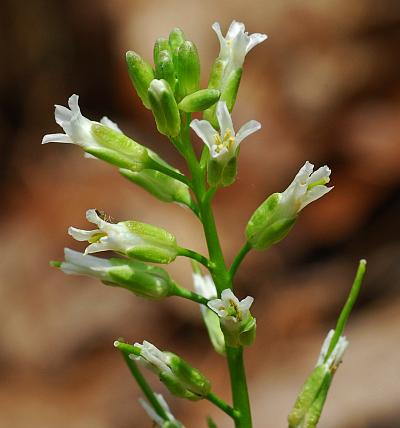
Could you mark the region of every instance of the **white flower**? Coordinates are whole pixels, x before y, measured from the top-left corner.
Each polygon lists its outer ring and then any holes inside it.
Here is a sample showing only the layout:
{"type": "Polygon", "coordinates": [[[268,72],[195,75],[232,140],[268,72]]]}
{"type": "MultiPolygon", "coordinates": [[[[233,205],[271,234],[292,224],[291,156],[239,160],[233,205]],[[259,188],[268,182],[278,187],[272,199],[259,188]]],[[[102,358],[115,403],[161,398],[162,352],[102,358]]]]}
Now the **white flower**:
{"type": "Polygon", "coordinates": [[[193,273],[193,280],[194,286],[196,293],[204,297],[209,300],[209,299],[213,299],[217,297],[217,291],[215,285],[211,276],[209,275],[203,275],[199,273],[193,273]]]}
{"type": "MultiPolygon", "coordinates": [[[[75,94],[73,94],[68,101],[69,108],[59,105],[55,105],[55,117],[56,123],[62,127],[65,133],[49,134],[45,135],[42,140],[42,144],[46,144],[51,142],[64,143],[68,143],[78,145],[84,148],[95,147],[101,147],[94,137],[91,131],[92,125],[98,123],[88,119],[82,115],[78,104],[79,96],[75,94]]],[[[116,131],[121,132],[117,124],[116,124],[106,117],[102,117],[100,123],[116,131]]]]}
{"type": "MultiPolygon", "coordinates": [[[[162,428],[165,422],[164,419],[159,416],[154,409],[145,399],[139,398],[139,401],[150,418],[158,427],[162,428]]],[[[176,419],[174,417],[171,412],[169,407],[162,394],[154,393],[155,396],[160,405],[164,410],[168,418],[168,421],[172,422],[177,423],[176,419]]]]}
{"type": "Polygon", "coordinates": [[[95,209],[89,209],[86,213],[86,217],[89,222],[96,224],[99,228],[92,230],[83,230],[73,227],[68,228],[68,232],[72,237],[78,241],[87,241],[91,244],[85,249],[85,254],[93,253],[110,250],[124,253],[129,249],[135,246],[143,243],[143,240],[129,229],[126,222],[120,222],[116,224],[110,223],[104,220],[95,209]]]}
{"type": "Polygon", "coordinates": [[[168,364],[168,359],[164,352],[161,351],[151,343],[147,341],[143,341],[143,344],[135,343],[134,346],[140,349],[140,356],[132,354],[129,355],[130,358],[137,360],[143,364],[157,374],[164,373],[172,373],[172,372],[168,364]]]}
{"type": "Polygon", "coordinates": [[[242,67],[246,54],[255,46],[267,39],[267,35],[257,33],[249,35],[245,30],[244,24],[233,20],[225,37],[222,34],[219,23],[217,22],[212,25],[212,29],[216,32],[220,43],[220,50],[219,59],[226,62],[224,75],[227,76],[234,70],[242,67]]]}
{"type": "Polygon", "coordinates": [[[302,168],[301,168],[291,184],[288,187],[281,195],[280,203],[281,213],[286,214],[288,218],[293,217],[306,206],[310,203],[318,199],[334,188],[325,186],[330,180],[331,170],[326,166],[321,167],[313,173],[314,165],[307,161],[306,161],[302,168]]]}
{"type": "Polygon", "coordinates": [[[336,371],[336,370],[342,361],[344,353],[347,348],[349,343],[345,336],[340,336],[338,341],[332,351],[327,360],[326,359],[327,353],[329,349],[331,342],[335,332],[332,328],[328,334],[322,346],[317,362],[316,366],[324,365],[327,371],[336,371]]]}
{"type": "Polygon", "coordinates": [[[60,268],[64,273],[69,274],[84,275],[95,276],[100,278],[104,280],[108,280],[108,271],[112,266],[111,262],[108,260],[88,255],[66,248],[64,250],[65,260],[60,264],[60,268]]]}
{"type": "Polygon", "coordinates": [[[234,322],[239,322],[246,321],[250,316],[250,312],[249,310],[255,298],[248,296],[244,299],[240,301],[238,299],[234,294],[231,289],[224,289],[221,294],[221,299],[216,299],[208,301],[208,307],[212,310],[222,319],[234,322]]]}
{"type": "Polygon", "coordinates": [[[233,157],[235,157],[240,143],[248,136],[261,128],[261,124],[255,120],[251,120],[241,127],[237,133],[235,133],[231,117],[226,104],[224,101],[219,101],[216,109],[216,113],[220,129],[220,132],[216,131],[208,121],[195,119],[191,122],[190,126],[208,147],[212,158],[224,163],[233,157]]]}

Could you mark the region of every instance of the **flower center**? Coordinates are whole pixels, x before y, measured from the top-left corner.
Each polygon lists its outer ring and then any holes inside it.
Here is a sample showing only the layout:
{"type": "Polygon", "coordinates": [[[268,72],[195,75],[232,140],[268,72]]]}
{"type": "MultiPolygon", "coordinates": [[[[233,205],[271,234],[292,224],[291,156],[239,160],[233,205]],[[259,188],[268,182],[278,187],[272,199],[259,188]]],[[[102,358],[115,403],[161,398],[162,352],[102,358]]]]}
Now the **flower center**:
{"type": "Polygon", "coordinates": [[[231,150],[233,146],[235,141],[235,137],[231,129],[227,128],[222,138],[220,134],[215,134],[214,138],[215,140],[215,150],[218,154],[219,153],[225,148],[229,151],[231,150]]]}

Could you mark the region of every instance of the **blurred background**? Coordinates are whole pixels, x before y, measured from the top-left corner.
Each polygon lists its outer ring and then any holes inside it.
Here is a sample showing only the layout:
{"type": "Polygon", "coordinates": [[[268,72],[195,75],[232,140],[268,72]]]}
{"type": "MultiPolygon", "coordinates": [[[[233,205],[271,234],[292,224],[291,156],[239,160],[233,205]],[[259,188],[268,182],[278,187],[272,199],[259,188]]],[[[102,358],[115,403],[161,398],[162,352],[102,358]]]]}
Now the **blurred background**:
{"type": "MultiPolygon", "coordinates": [[[[234,117],[238,126],[251,119],[262,121],[263,129],[245,142],[241,152],[238,181],[215,198],[215,212],[228,262],[244,242],[243,229],[253,210],[272,192],[284,190],[305,160],[332,166],[334,191],[304,211],[290,237],[269,251],[248,255],[236,279],[239,296],[255,296],[254,312],[258,322],[258,339],[246,356],[255,427],[283,427],[300,386],[315,364],[323,338],[334,323],[348,292],[359,258],[366,257],[369,263],[365,285],[346,332],[351,344],[333,384],[320,426],[324,428],[399,428],[400,366],[400,165],[400,4],[398,0],[358,0],[184,1],[106,0],[95,1],[3,0],[1,7],[0,128],[1,247],[0,270],[0,426],[6,428],[92,428],[152,427],[137,401],[140,394],[112,341],[119,336],[131,341],[148,340],[183,356],[212,378],[215,391],[230,401],[225,361],[210,349],[197,306],[172,298],[151,304],[121,289],[111,289],[91,279],[67,276],[49,267],[48,260],[62,258],[63,247],[81,248],[66,233],[67,226],[88,227],[83,217],[87,208],[100,208],[118,219],[133,218],[164,227],[177,235],[180,244],[205,253],[201,228],[188,211],[159,202],[120,176],[115,167],[83,158],[80,148],[60,145],[39,146],[44,133],[61,132],[54,121],[53,104],[66,104],[71,93],[78,93],[83,114],[96,121],[106,114],[129,135],[153,149],[183,171],[185,165],[167,141],[156,133],[151,113],[142,106],[129,81],[124,60],[124,53],[132,48],[151,61],[153,42],[177,25],[197,44],[202,60],[203,87],[220,46],[210,24],[218,20],[225,32],[232,19],[245,22],[247,31],[267,33],[270,39],[248,54],[234,117]]],[[[230,427],[230,421],[207,402],[190,403],[167,396],[175,415],[189,428],[205,427],[204,415],[211,414],[221,428],[230,427]]],[[[180,260],[169,269],[174,277],[190,289],[191,277],[188,261],[180,260]]],[[[152,374],[148,377],[158,391],[166,392],[152,374]]]]}

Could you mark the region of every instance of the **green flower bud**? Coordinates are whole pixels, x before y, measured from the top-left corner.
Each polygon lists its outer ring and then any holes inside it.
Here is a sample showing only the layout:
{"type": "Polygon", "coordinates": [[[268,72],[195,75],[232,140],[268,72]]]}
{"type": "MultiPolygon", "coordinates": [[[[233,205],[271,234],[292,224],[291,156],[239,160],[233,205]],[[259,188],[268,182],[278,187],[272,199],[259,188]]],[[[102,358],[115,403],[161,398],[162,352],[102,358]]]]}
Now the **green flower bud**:
{"type": "Polygon", "coordinates": [[[242,68],[232,71],[227,78],[225,83],[221,91],[221,100],[225,101],[227,105],[229,111],[232,111],[235,103],[239,87],[242,74],[242,68]]]}
{"type": "Polygon", "coordinates": [[[118,258],[104,259],[88,255],[66,248],[64,249],[65,261],[61,262],[54,262],[53,266],[60,268],[65,274],[86,275],[100,279],[104,284],[127,289],[139,296],[154,300],[158,300],[168,296],[172,285],[172,281],[166,271],[158,267],[147,265],[141,262],[118,258]]]}
{"type": "Polygon", "coordinates": [[[246,228],[246,236],[249,243],[256,249],[265,249],[278,242],[286,236],[296,221],[298,214],[305,206],[321,197],[332,189],[324,186],[329,181],[330,169],[325,166],[313,172],[314,165],[307,161],[299,171],[294,180],[284,192],[272,194],[254,213],[250,219],[246,228]]]}
{"type": "Polygon", "coordinates": [[[126,178],[143,188],[158,199],[165,202],[175,202],[191,207],[192,202],[188,186],[183,183],[160,172],[155,170],[146,169],[139,172],[134,172],[124,169],[120,169],[120,173],[126,178]]]}
{"type": "Polygon", "coordinates": [[[163,38],[158,38],[160,39],[157,39],[154,46],[153,53],[154,64],[157,65],[159,61],[161,51],[168,51],[171,53],[169,42],[167,39],[163,38]]]}
{"type": "Polygon", "coordinates": [[[91,209],[86,212],[86,217],[89,222],[96,224],[97,228],[94,230],[83,230],[72,227],[68,228],[68,233],[75,239],[79,241],[88,241],[90,245],[85,249],[85,254],[93,253],[103,251],[113,251],[144,261],[159,263],[170,263],[177,257],[179,248],[173,235],[165,230],[152,225],[134,221],[124,221],[117,223],[108,222],[106,216],[97,210],[91,209]]]}
{"type": "Polygon", "coordinates": [[[168,82],[170,86],[172,91],[174,90],[176,84],[176,80],[174,66],[171,54],[168,50],[162,50],[159,54],[155,72],[157,79],[163,79],[168,82]]]}
{"type": "Polygon", "coordinates": [[[150,104],[154,115],[159,132],[170,137],[174,137],[178,135],[180,131],[180,114],[172,91],[167,81],[154,79],[151,83],[148,92],[150,104]]]}
{"type": "Polygon", "coordinates": [[[200,62],[196,46],[191,41],[184,41],[178,49],[176,60],[176,73],[178,81],[178,97],[181,99],[190,94],[199,90],[200,78],[200,62]]]}
{"type": "Polygon", "coordinates": [[[84,147],[84,150],[88,153],[113,165],[133,171],[139,171],[145,168],[149,162],[149,158],[147,149],[129,138],[120,132],[98,123],[94,122],[91,127],[91,132],[94,139],[97,144],[84,147]]]}
{"type": "Polygon", "coordinates": [[[204,89],[195,92],[185,97],[178,105],[179,109],[185,112],[197,112],[202,111],[208,108],[217,102],[220,96],[220,91],[213,89],[204,89]]]}
{"type": "Polygon", "coordinates": [[[126,55],[126,61],[128,66],[128,70],[129,76],[134,87],[138,95],[146,108],[150,109],[150,104],[148,98],[148,89],[151,82],[154,78],[154,74],[151,66],[146,62],[136,53],[132,51],[128,51],[126,55]]]}
{"type": "Polygon", "coordinates": [[[169,37],[169,45],[172,52],[173,52],[180,47],[183,42],[185,41],[185,37],[183,32],[180,28],[175,28],[170,32],[169,37]]]}

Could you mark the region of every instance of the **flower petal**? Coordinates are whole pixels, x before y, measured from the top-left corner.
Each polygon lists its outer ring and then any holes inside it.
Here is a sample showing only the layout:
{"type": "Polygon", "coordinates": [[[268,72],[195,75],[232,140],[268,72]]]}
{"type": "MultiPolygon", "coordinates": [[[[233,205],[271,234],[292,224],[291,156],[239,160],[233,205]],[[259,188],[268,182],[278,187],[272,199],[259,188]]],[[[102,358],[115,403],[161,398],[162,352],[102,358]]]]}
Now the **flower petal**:
{"type": "Polygon", "coordinates": [[[84,230],[76,228],[72,226],[68,228],[68,234],[74,238],[75,240],[83,242],[84,241],[88,241],[92,236],[102,232],[98,229],[94,230],[84,230]]]}
{"type": "Polygon", "coordinates": [[[234,21],[231,22],[230,26],[226,35],[226,39],[229,40],[231,40],[235,38],[239,35],[244,33],[245,31],[245,25],[242,23],[234,20],[234,21]]]}
{"type": "Polygon", "coordinates": [[[252,120],[242,126],[239,130],[236,135],[235,142],[235,149],[238,147],[242,140],[246,138],[248,136],[257,131],[261,128],[261,124],[258,121],[252,120]]]}
{"type": "Polygon", "coordinates": [[[254,298],[250,296],[247,296],[247,297],[240,301],[240,302],[238,306],[240,311],[243,312],[248,311],[254,301],[254,298]]]}
{"type": "Polygon", "coordinates": [[[267,39],[268,37],[266,34],[256,33],[249,35],[249,41],[246,48],[246,54],[253,48],[257,45],[261,43],[267,39]]]}
{"type": "Polygon", "coordinates": [[[299,210],[301,210],[306,206],[312,202],[320,198],[329,192],[333,189],[333,187],[329,187],[322,185],[318,185],[307,191],[302,200],[302,202],[299,210]]]}
{"type": "Polygon", "coordinates": [[[191,122],[190,126],[198,136],[198,137],[202,139],[205,144],[207,145],[210,150],[215,143],[215,136],[219,134],[218,133],[211,125],[208,121],[195,119],[191,122]]]}
{"type": "Polygon", "coordinates": [[[107,117],[105,115],[100,121],[100,123],[109,128],[122,134],[122,132],[117,123],[114,122],[107,117]]]}
{"type": "Polygon", "coordinates": [[[227,129],[229,129],[232,131],[232,135],[235,135],[232,120],[225,101],[219,101],[217,104],[216,113],[217,119],[220,126],[220,131],[222,140],[227,129]]]}
{"type": "Polygon", "coordinates": [[[111,267],[112,265],[109,260],[83,254],[83,253],[67,248],[64,249],[65,260],[66,262],[79,266],[92,269],[102,269],[111,267]]]}
{"type": "Polygon", "coordinates": [[[231,306],[233,303],[236,307],[237,306],[239,305],[239,301],[237,297],[236,297],[231,289],[226,289],[222,291],[221,296],[222,301],[224,302],[227,307],[231,306]]]}
{"type": "Polygon", "coordinates": [[[321,180],[329,177],[331,173],[331,169],[328,166],[324,165],[310,175],[309,182],[312,183],[317,182],[321,180]]]}
{"type": "Polygon", "coordinates": [[[69,122],[72,118],[72,111],[67,108],[67,107],[59,105],[55,105],[55,120],[58,125],[63,126],[63,122],[69,122]]]}
{"type": "Polygon", "coordinates": [[[42,144],[47,144],[52,142],[59,143],[63,143],[74,144],[74,143],[69,136],[65,134],[58,133],[56,134],[49,134],[45,135],[42,139],[42,144]]]}

